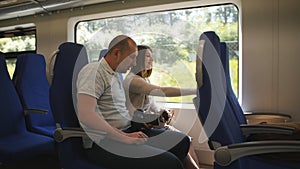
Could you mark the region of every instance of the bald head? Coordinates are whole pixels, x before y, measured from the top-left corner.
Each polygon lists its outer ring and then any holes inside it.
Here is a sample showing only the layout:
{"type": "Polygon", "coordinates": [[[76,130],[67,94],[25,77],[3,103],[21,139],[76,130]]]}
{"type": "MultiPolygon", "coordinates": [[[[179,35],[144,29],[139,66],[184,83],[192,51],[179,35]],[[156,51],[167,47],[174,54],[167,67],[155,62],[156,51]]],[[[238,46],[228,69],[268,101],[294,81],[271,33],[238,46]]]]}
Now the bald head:
{"type": "Polygon", "coordinates": [[[118,35],[110,42],[107,55],[105,58],[113,70],[118,72],[125,73],[131,68],[131,67],[136,65],[137,45],[133,39],[125,35],[118,35]]]}
{"type": "Polygon", "coordinates": [[[108,53],[111,51],[112,51],[116,48],[120,49],[122,51],[126,50],[130,50],[130,47],[135,46],[136,46],[136,45],[135,41],[131,38],[125,35],[119,35],[115,37],[110,43],[108,49],[109,50],[108,53]]]}

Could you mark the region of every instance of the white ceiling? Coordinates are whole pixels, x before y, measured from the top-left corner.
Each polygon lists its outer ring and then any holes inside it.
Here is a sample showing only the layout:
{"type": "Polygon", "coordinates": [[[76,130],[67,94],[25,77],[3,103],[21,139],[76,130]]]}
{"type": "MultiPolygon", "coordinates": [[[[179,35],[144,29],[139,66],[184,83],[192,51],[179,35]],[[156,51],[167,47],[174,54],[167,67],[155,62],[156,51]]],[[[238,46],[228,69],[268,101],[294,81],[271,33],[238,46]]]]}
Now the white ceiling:
{"type": "Polygon", "coordinates": [[[89,5],[98,3],[102,3],[110,1],[115,1],[113,0],[0,0],[0,20],[8,19],[12,18],[19,17],[36,14],[39,13],[50,13],[54,11],[71,8],[89,5]]]}

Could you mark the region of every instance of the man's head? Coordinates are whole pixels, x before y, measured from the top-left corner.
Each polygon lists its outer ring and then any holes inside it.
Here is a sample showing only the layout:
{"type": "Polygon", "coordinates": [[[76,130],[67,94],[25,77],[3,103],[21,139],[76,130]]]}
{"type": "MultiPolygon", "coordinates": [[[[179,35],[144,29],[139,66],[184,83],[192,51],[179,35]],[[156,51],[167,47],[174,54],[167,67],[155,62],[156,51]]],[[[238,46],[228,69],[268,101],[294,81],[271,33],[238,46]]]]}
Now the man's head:
{"type": "Polygon", "coordinates": [[[107,56],[104,58],[106,59],[108,63],[114,71],[122,73],[126,73],[131,67],[136,65],[137,47],[135,41],[131,38],[125,35],[119,35],[112,40],[109,45],[107,56]]]}

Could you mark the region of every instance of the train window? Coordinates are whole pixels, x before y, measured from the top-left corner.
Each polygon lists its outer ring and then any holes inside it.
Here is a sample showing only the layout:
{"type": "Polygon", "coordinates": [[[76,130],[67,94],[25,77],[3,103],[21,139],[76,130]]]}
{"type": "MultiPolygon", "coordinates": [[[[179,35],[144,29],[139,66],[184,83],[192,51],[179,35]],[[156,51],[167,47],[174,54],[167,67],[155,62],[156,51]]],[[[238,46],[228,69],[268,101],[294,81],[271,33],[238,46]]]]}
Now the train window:
{"type": "Polygon", "coordinates": [[[25,28],[21,27],[17,27],[15,28],[10,30],[0,31],[0,51],[4,53],[6,59],[7,65],[8,70],[11,77],[13,75],[15,68],[16,59],[19,54],[26,53],[36,53],[36,28],[34,27],[27,27],[25,28]]]}
{"type": "MultiPolygon", "coordinates": [[[[196,51],[199,35],[205,31],[215,31],[220,37],[221,41],[227,42],[230,50],[230,65],[233,88],[238,96],[238,56],[239,52],[238,31],[238,10],[236,6],[231,4],[223,4],[214,6],[198,7],[186,9],[180,9],[165,11],[153,12],[115,17],[105,18],[95,20],[81,21],[76,24],[76,42],[86,45],[90,61],[97,61],[101,49],[106,48],[111,39],[117,35],[124,34],[131,36],[138,44],[142,44],[150,46],[153,50],[154,60],[154,64],[153,73],[150,78],[152,83],[163,86],[196,87],[195,76],[195,65],[196,51]]],[[[183,97],[158,98],[159,101],[166,102],[180,102],[191,103],[193,96],[185,96],[183,97]]]]}

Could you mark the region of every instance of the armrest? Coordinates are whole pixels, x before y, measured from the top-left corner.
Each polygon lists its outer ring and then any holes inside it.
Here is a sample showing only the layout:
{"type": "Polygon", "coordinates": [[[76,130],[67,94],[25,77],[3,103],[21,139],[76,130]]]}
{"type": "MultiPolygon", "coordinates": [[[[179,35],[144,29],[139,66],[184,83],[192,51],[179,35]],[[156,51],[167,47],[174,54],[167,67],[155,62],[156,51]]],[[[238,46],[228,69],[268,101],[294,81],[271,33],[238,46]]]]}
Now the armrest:
{"type": "Polygon", "coordinates": [[[246,135],[255,134],[261,134],[265,133],[272,134],[280,134],[291,135],[294,133],[295,129],[295,128],[292,127],[282,126],[269,125],[263,124],[260,124],[256,125],[240,125],[240,127],[242,131],[243,135],[248,136],[246,135]]]}
{"type": "Polygon", "coordinates": [[[270,153],[296,152],[300,152],[300,141],[256,141],[252,142],[248,142],[224,146],[217,148],[214,154],[215,160],[218,164],[222,166],[226,166],[228,165],[235,160],[242,157],[252,155],[256,155],[270,153]]]}
{"type": "Polygon", "coordinates": [[[249,124],[268,123],[273,122],[271,123],[277,122],[281,122],[279,123],[291,121],[292,117],[291,115],[282,113],[266,112],[245,112],[245,117],[246,117],[249,124]]]}
{"type": "Polygon", "coordinates": [[[106,134],[105,132],[93,130],[85,131],[81,128],[62,128],[60,127],[56,129],[54,133],[54,138],[56,142],[62,142],[66,139],[73,137],[80,137],[85,138],[83,137],[88,137],[88,135],[92,135],[98,137],[102,137],[104,138],[106,134]]]}
{"type": "Polygon", "coordinates": [[[40,114],[47,114],[48,112],[48,110],[40,109],[36,109],[32,108],[30,109],[24,109],[24,115],[33,114],[31,113],[40,114]]]}

